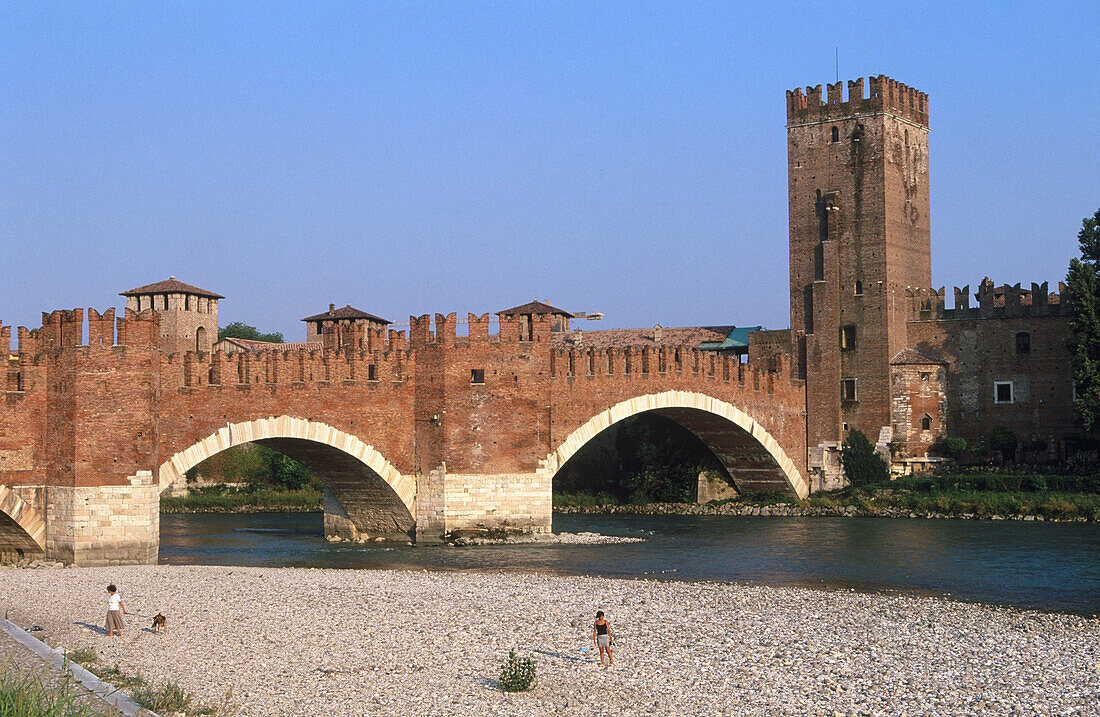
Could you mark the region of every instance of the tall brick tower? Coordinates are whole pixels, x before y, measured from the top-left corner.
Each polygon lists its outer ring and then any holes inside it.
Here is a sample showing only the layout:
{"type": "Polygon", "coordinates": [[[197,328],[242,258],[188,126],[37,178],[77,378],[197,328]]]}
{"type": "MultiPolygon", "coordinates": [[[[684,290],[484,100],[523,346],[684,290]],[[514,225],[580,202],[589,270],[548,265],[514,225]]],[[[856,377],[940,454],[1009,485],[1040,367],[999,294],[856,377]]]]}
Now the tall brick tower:
{"type": "Polygon", "coordinates": [[[889,361],[906,346],[905,288],[931,286],[930,249],[927,95],[881,75],[869,78],[869,97],[864,97],[864,80],[848,81],[848,99],[844,99],[842,82],[827,85],[827,100],[822,102],[821,86],[787,91],[791,325],[799,347],[801,369],[807,380],[807,438],[811,468],[827,466],[828,448],[842,441],[845,428],[860,429],[875,443],[884,427],[891,426],[889,361]]]}

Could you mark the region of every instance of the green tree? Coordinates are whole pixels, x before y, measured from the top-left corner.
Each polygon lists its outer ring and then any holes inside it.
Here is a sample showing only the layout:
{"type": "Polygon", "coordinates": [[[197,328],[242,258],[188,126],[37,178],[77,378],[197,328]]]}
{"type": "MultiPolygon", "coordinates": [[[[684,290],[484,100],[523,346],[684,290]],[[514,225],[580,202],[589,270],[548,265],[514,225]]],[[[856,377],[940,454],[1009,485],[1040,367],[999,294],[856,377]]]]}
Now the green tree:
{"type": "Polygon", "coordinates": [[[285,342],[282,332],[261,333],[256,327],[238,321],[219,328],[218,335],[219,340],[227,338],[234,338],[281,343],[285,342]]]}
{"type": "Polygon", "coordinates": [[[1091,218],[1086,217],[1078,235],[1081,257],[1071,260],[1067,277],[1067,285],[1070,296],[1070,321],[1071,335],[1068,341],[1072,356],[1073,376],[1076,389],[1075,407],[1080,421],[1086,431],[1092,431],[1100,422],[1100,209],[1091,218]]]}
{"type": "Polygon", "coordinates": [[[1001,461],[1003,463],[1011,461],[1015,459],[1016,451],[1019,441],[1014,432],[1004,425],[998,425],[993,428],[990,438],[990,447],[994,450],[1000,451],[1002,456],[1001,461]]]}
{"type": "Polygon", "coordinates": [[[889,477],[889,470],[885,461],[875,452],[875,448],[863,432],[851,429],[841,448],[841,461],[845,475],[853,486],[858,486],[887,481],[889,477]]]}

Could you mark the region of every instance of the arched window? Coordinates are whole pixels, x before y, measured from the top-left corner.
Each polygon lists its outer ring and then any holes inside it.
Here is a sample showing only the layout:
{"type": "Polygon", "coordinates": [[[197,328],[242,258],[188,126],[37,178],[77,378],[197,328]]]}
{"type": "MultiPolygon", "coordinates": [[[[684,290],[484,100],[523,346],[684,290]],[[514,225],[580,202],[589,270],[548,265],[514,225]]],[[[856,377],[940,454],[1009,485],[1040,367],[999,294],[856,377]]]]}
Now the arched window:
{"type": "Polygon", "coordinates": [[[863,288],[861,280],[856,280],[855,282],[854,295],[859,296],[863,295],[863,288]]]}
{"type": "Polygon", "coordinates": [[[932,420],[929,415],[925,414],[921,419],[921,431],[927,431],[931,429],[932,420]]]}
{"type": "Polygon", "coordinates": [[[209,351],[209,346],[207,340],[207,333],[205,327],[199,326],[196,331],[196,351],[209,351]]]}
{"type": "Polygon", "coordinates": [[[835,143],[839,141],[839,129],[834,126],[831,130],[831,141],[835,143]]]}

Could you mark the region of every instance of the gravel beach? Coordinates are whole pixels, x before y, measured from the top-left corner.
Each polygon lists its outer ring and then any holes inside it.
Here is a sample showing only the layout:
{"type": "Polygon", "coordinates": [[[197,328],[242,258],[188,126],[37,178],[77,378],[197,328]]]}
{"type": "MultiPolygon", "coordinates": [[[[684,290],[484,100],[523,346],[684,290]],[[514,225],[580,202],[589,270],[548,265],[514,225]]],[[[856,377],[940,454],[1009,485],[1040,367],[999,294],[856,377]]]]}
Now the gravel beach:
{"type": "Polygon", "coordinates": [[[974,714],[1091,715],[1100,713],[1100,620],[1067,615],[1034,613],[928,598],[738,585],[503,574],[177,566],[136,566],[86,569],[0,569],[0,606],[17,625],[42,624],[47,642],[67,648],[95,647],[102,661],[157,681],[172,678],[207,704],[220,704],[230,690],[241,715],[660,715],[951,715],[974,714]],[[508,695],[495,685],[500,663],[511,647],[537,660],[539,682],[533,692],[508,695]],[[602,670],[589,649],[595,610],[605,609],[616,633],[616,666],[602,670]],[[122,639],[102,635],[107,582],[116,582],[130,613],[122,639]],[[169,634],[156,637],[147,627],[158,610],[168,616],[169,634]]]}

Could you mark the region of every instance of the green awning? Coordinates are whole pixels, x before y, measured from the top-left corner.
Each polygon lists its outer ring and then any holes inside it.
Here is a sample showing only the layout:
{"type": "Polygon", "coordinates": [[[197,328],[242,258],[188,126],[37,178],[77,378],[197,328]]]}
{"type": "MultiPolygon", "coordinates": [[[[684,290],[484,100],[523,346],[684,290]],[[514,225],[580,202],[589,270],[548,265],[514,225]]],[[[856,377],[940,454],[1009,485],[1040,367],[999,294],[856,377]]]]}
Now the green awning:
{"type": "Polygon", "coordinates": [[[763,326],[755,326],[753,327],[733,327],[723,341],[709,341],[700,343],[698,349],[704,351],[728,351],[738,353],[743,353],[748,351],[748,337],[750,332],[754,331],[761,330],[763,326]]]}

